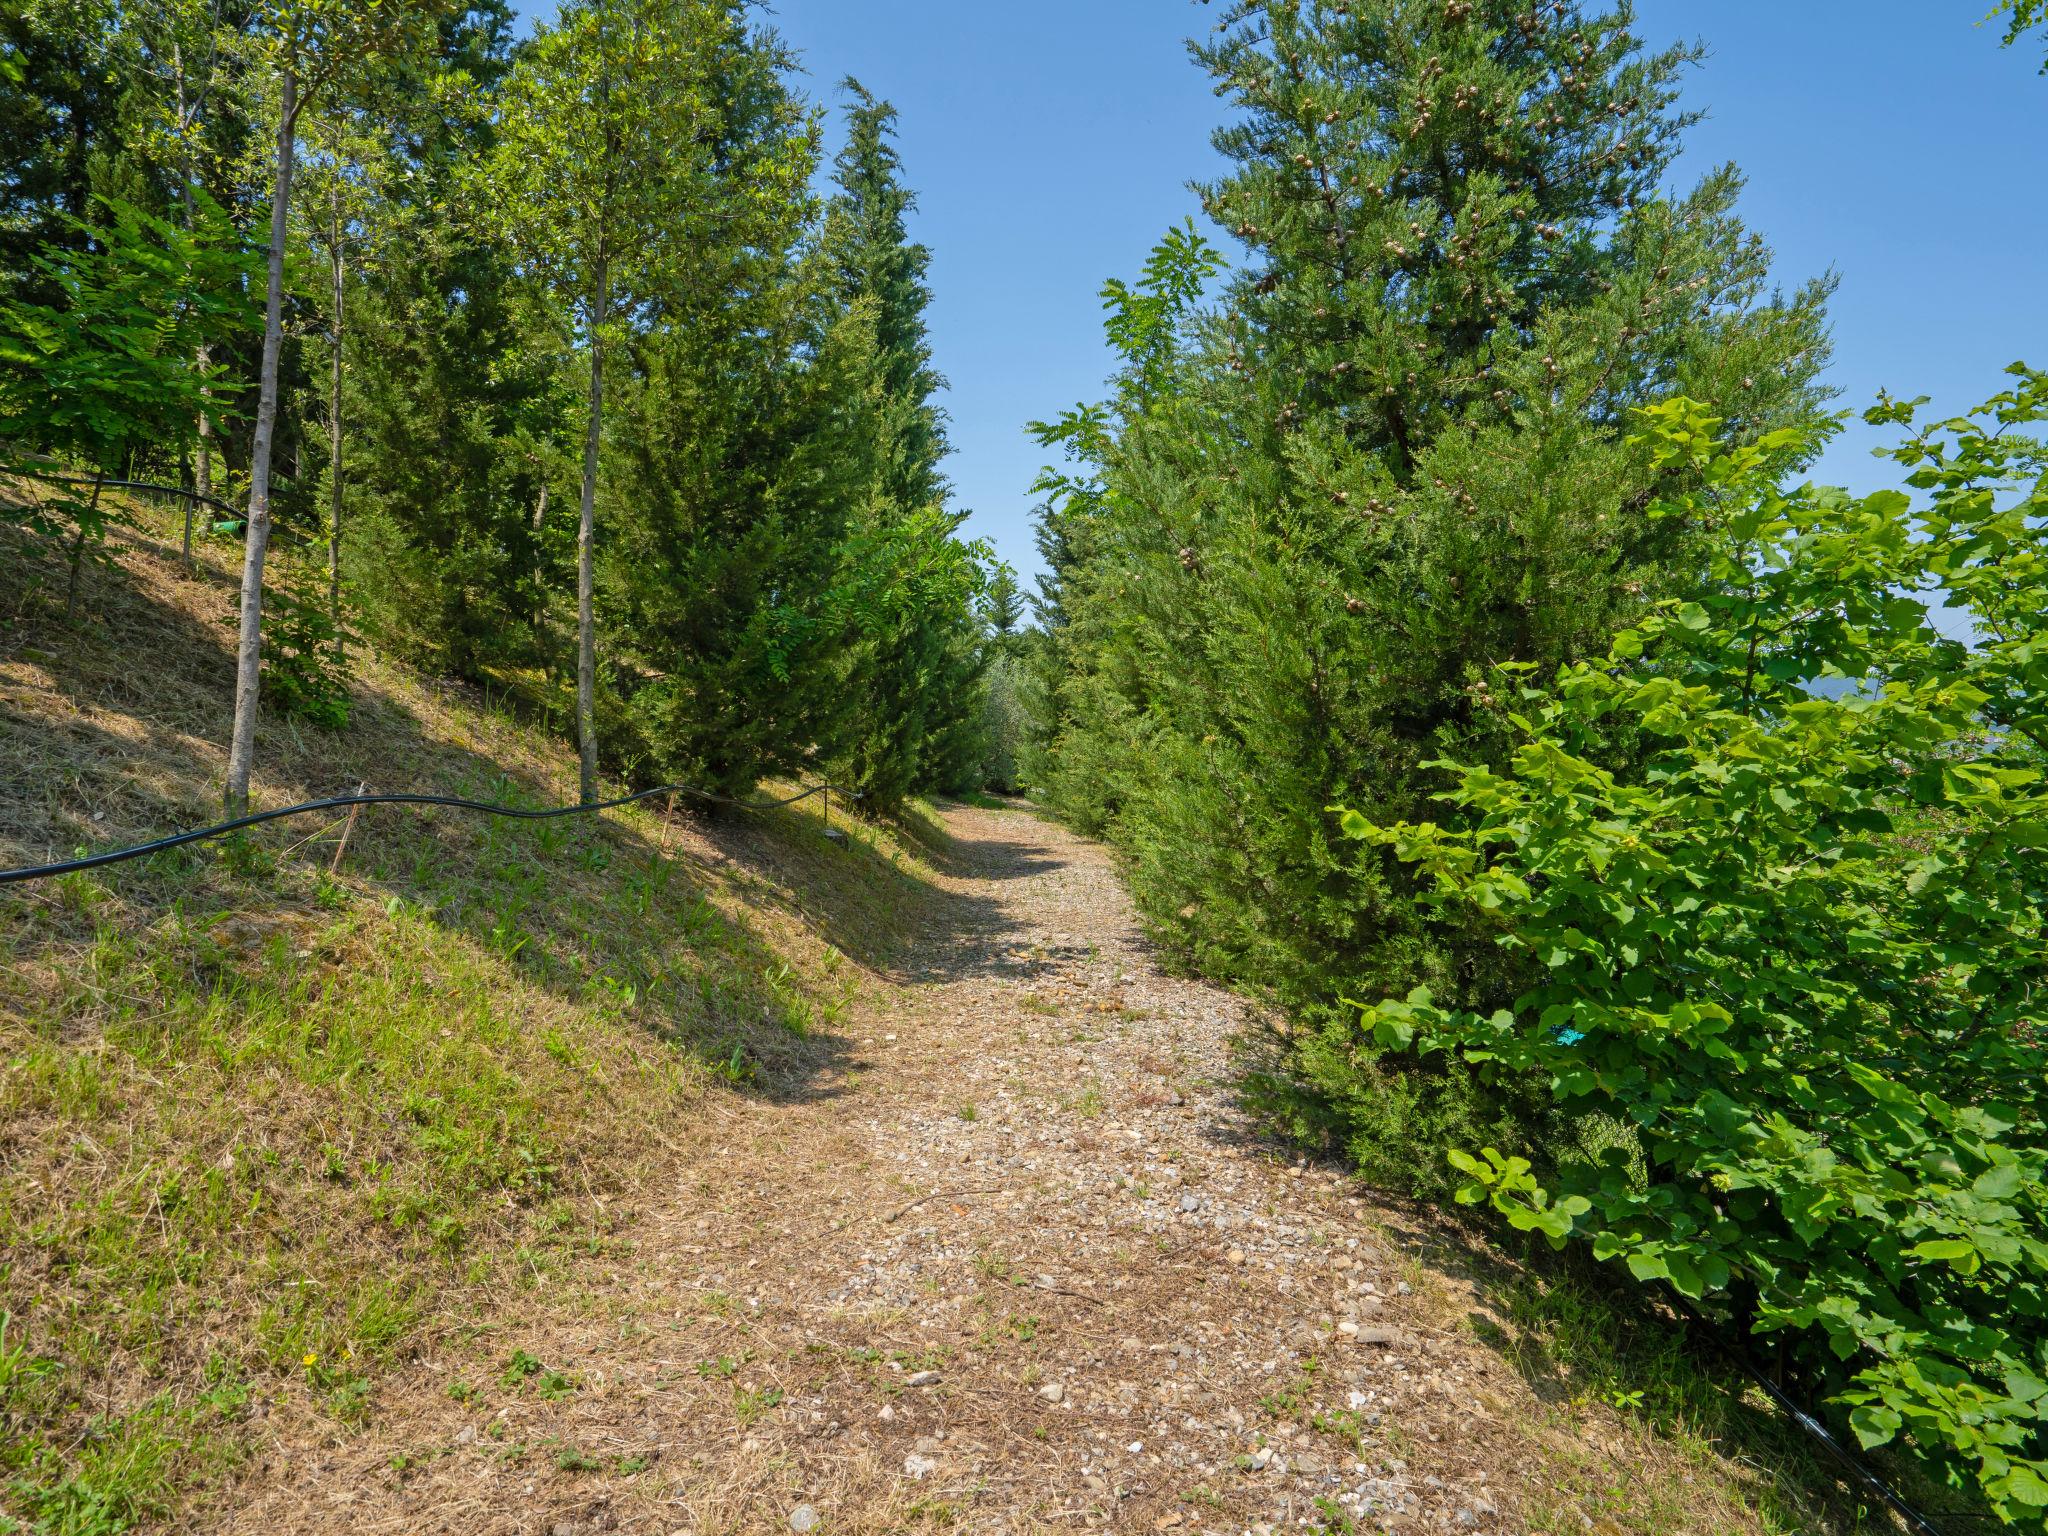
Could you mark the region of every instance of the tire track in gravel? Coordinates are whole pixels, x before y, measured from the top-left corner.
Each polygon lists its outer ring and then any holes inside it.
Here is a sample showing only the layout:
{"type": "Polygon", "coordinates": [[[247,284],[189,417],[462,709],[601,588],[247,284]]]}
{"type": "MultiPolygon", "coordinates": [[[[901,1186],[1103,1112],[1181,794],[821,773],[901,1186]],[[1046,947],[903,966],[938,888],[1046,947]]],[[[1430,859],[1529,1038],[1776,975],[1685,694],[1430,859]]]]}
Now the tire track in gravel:
{"type": "Polygon", "coordinates": [[[1518,1531],[1504,1484],[1529,1453],[1530,1387],[1461,1328],[1470,1289],[1405,1258],[1386,1215],[1330,1171],[1305,1166],[1255,1137],[1229,1086],[1245,1005],[1216,986],[1166,975],[1153,958],[1105,850],[1025,811],[950,808],[937,880],[946,921],[844,1021],[849,1060],[799,1098],[709,1102],[679,1149],[674,1185],[629,1229],[632,1246],[468,1346],[420,1363],[421,1388],[361,1436],[278,1450],[232,1499],[226,1529],[587,1536],[650,1533],[1114,1530],[1230,1533],[1287,1529],[1518,1531]],[[554,1391],[495,1375],[515,1349],[563,1374],[554,1391]],[[485,1383],[483,1395],[458,1403],[445,1390],[456,1379],[485,1383]]]}

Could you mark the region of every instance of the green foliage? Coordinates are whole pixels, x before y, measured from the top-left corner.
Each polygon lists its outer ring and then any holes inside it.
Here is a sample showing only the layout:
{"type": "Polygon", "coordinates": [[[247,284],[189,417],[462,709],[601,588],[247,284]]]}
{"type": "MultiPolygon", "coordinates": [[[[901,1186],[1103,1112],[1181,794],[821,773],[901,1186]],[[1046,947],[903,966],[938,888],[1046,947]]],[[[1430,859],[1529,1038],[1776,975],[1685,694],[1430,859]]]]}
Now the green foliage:
{"type": "Polygon", "coordinates": [[[508,16],[502,7],[482,8],[443,35],[443,66],[466,90],[422,91],[393,108],[418,145],[397,182],[415,194],[379,202],[378,261],[349,294],[351,337],[343,410],[349,424],[348,491],[357,549],[349,568],[351,595],[370,633],[402,655],[449,674],[475,678],[488,670],[542,666],[560,657],[550,599],[573,584],[574,499],[573,456],[578,399],[568,325],[520,280],[509,252],[466,222],[450,219],[470,160],[490,154],[495,129],[479,104],[501,86],[512,55],[508,16]]]}
{"type": "Polygon", "coordinates": [[[981,719],[976,709],[986,657],[976,607],[987,550],[955,537],[964,515],[945,510],[948,487],[938,468],[947,450],[943,413],[933,401],[944,382],[933,367],[926,328],[928,250],[908,238],[906,218],[916,205],[892,142],[896,111],[850,78],[843,86],[852,97],[846,144],[835,162],[835,193],[827,210],[824,253],[842,330],[865,330],[867,350],[846,397],[859,399],[858,438],[836,468],[849,513],[830,605],[845,658],[828,764],[861,791],[870,809],[887,812],[920,788],[975,788],[982,772],[981,719]]]}
{"type": "Polygon", "coordinates": [[[1003,793],[1018,794],[1029,788],[1025,773],[1031,717],[1027,696],[1031,679],[1022,660],[1015,654],[999,650],[992,658],[984,675],[981,725],[984,747],[979,776],[984,786],[1003,793]]]}
{"type": "Polygon", "coordinates": [[[339,730],[347,724],[350,700],[347,675],[337,660],[337,642],[345,637],[328,602],[328,594],[320,575],[302,557],[278,561],[266,606],[267,643],[261,678],[266,698],[280,713],[329,730],[339,730]]]}
{"type": "MultiPolygon", "coordinates": [[[[56,455],[61,475],[80,465],[96,480],[121,477],[135,453],[190,442],[203,391],[216,377],[191,362],[199,346],[247,327],[253,314],[245,294],[250,264],[224,211],[206,199],[187,228],[121,202],[105,201],[103,222],[73,224],[85,248],[39,254],[32,265],[51,295],[50,302],[0,301],[0,460],[0,469],[36,477],[56,455]]],[[[25,511],[27,526],[46,537],[58,537],[69,527],[78,543],[102,541],[109,516],[96,484],[88,497],[56,484],[25,511]]]]}
{"type": "MultiPolygon", "coordinates": [[[[384,649],[455,676],[513,688],[553,719],[588,629],[606,767],[741,792],[764,774],[832,771],[860,776],[879,809],[922,787],[978,782],[982,749],[977,551],[957,538],[939,466],[947,447],[924,323],[929,253],[910,239],[891,108],[857,87],[833,197],[816,195],[822,115],[795,91],[793,56],[738,0],[580,0],[520,43],[507,0],[340,5],[317,0],[223,9],[195,0],[124,9],[93,1],[0,16],[0,180],[8,188],[0,247],[0,433],[15,469],[179,481],[220,496],[261,458],[278,466],[271,498],[288,553],[263,588],[261,682],[267,706],[340,728],[350,681],[336,626],[355,620],[384,649]],[[295,166],[281,224],[280,316],[267,366],[245,233],[270,221],[268,173],[295,166]],[[330,528],[338,593],[325,607],[298,535],[330,528]],[[591,490],[592,537],[579,540],[579,457],[591,490]],[[260,434],[244,418],[260,392],[276,407],[260,434]],[[82,218],[96,196],[110,212],[104,229],[82,218]],[[577,588],[586,569],[593,589],[586,627],[577,588]]],[[[81,557],[122,501],[44,482],[26,516],[81,557]]]]}
{"type": "MultiPolygon", "coordinates": [[[[1987,19],[2008,18],[2003,44],[2007,47],[2016,46],[2024,35],[2048,22],[2048,0],[2001,0],[1987,19]]],[[[2044,62],[2042,73],[2048,74],[2048,62],[2044,62]]]]}
{"type": "Polygon", "coordinates": [[[880,472],[878,496],[885,505],[909,511],[942,501],[947,488],[938,468],[947,451],[943,413],[931,401],[946,383],[934,368],[924,318],[931,296],[927,281],[930,251],[909,238],[906,221],[917,200],[902,182],[902,164],[893,144],[897,110],[849,77],[841,86],[852,98],[846,142],[834,163],[836,193],[827,212],[825,240],[836,292],[848,305],[865,298],[875,306],[880,472]]]}
{"type": "Polygon", "coordinates": [[[663,321],[635,339],[635,378],[620,391],[617,531],[603,563],[600,607],[629,637],[612,678],[637,742],[659,774],[738,793],[765,772],[798,772],[836,731],[844,666],[830,600],[843,539],[871,456],[861,432],[873,335],[864,316],[844,315],[830,297],[824,265],[802,249],[817,209],[801,192],[816,164],[815,124],[781,79],[787,60],[773,39],[752,37],[736,11],[701,65],[723,110],[717,137],[732,182],[697,216],[686,271],[666,303],[663,321]],[[770,206],[748,200],[783,176],[790,194],[770,206]]]}
{"type": "MultiPolygon", "coordinates": [[[[1780,491],[1774,464],[1790,433],[1732,449],[1716,442],[1723,423],[1686,399],[1647,410],[1650,458],[1681,487],[1657,512],[1711,539],[1710,577],[1695,601],[1670,601],[1618,636],[1602,660],[1571,663],[1539,687],[1528,664],[1505,668],[1498,713],[1517,743],[1505,768],[1449,762],[1451,825],[1344,816],[1346,830],[1421,870],[1433,909],[1489,932],[1527,984],[1511,1005],[1490,1013],[1424,989],[1365,1009],[1350,1044],[1437,1057],[1485,1082],[1541,1084],[1566,1116],[1625,1130],[1601,1158],[1559,1156],[1551,1146],[1451,1146],[1466,1201],[1487,1201],[1518,1228],[1591,1244],[1596,1255],[1782,1339],[1797,1373],[1871,1447],[1903,1436],[2011,1521],[2039,1529],[2048,1504],[2048,1088],[2038,996],[2048,955],[2048,646],[2048,439],[2048,375],[2015,366],[2016,385],[1976,413],[1920,431],[1894,453],[1925,506],[1901,492],[1780,491]],[[1970,629],[1962,640],[1935,628],[1939,609],[1970,629]]],[[[1872,420],[1908,422],[1914,407],[1885,404],[1872,420]]]]}
{"type": "MultiPolygon", "coordinates": [[[[1108,288],[1109,330],[1125,363],[1110,400],[1050,422],[1042,435],[1070,461],[1044,481],[1043,545],[1052,574],[1034,781],[1077,827],[1109,833],[1125,851],[1134,893],[1159,936],[1192,965],[1263,994],[1308,1023],[1330,1016],[1343,987],[1404,992],[1417,984],[1510,996],[1515,983],[1484,932],[1414,903],[1414,877],[1391,858],[1347,843],[1326,807],[1343,802],[1383,821],[1418,815],[1440,782],[1426,764],[1449,755],[1494,762],[1512,745],[1489,699],[1492,661],[1556,664],[1593,653],[1648,605],[1699,582],[1704,558],[1692,527],[1648,514],[1666,475],[1629,437],[1629,410],[1676,390],[1738,403],[1729,430],[1746,442],[1819,413],[1826,283],[1780,294],[1764,246],[1734,215],[1740,177],[1723,169],[1674,201],[1659,192],[1689,119],[1674,97],[1691,49],[1644,52],[1622,7],[1370,0],[1347,4],[1237,3],[1199,56],[1241,116],[1217,136],[1232,172],[1203,192],[1208,213],[1249,255],[1205,308],[1213,260],[1192,233],[1168,241],[1138,283],[1108,288]]],[[[1358,1148],[1371,1115],[1390,1174],[1407,1138],[1389,1110],[1478,1129],[1513,1111],[1393,1062],[1402,1090],[1286,1107],[1291,1120],[1358,1148]]],[[[1290,1035],[1272,1083],[1303,1074],[1290,1035]]]]}

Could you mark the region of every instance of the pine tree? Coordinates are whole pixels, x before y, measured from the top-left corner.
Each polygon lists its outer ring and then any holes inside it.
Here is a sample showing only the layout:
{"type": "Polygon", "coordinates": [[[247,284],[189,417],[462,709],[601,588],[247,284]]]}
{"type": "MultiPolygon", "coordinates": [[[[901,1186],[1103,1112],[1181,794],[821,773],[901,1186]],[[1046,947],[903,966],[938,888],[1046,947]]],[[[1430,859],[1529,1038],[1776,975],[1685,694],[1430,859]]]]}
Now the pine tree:
{"type": "MultiPolygon", "coordinates": [[[[1157,335],[1150,289],[1112,290],[1112,334],[1129,362],[1117,403],[1050,429],[1081,458],[1045,524],[1056,580],[1048,787],[1078,821],[1112,828],[1131,854],[1136,891],[1164,933],[1203,965],[1315,1014],[1355,986],[1398,992],[1422,982],[1480,997],[1506,985],[1488,947],[1422,924],[1401,871],[1339,847],[1329,806],[1354,805],[1376,818],[1428,814],[1434,758],[1495,752],[1505,732],[1499,662],[1553,666],[1598,644],[1641,605],[1698,580],[1696,530],[1647,517],[1658,475],[1628,440],[1633,407],[1676,390],[1718,402],[1746,438],[1817,414],[1826,282],[1784,298],[1770,288],[1768,251],[1733,215],[1740,177],[1724,168],[1676,203],[1657,193],[1689,119],[1675,101],[1688,50],[1643,53],[1626,7],[1465,0],[1246,0],[1196,52],[1242,115],[1216,137],[1233,171],[1202,191],[1206,208],[1248,251],[1217,312],[1157,335]],[[1131,393],[1153,371],[1171,387],[1131,393]]],[[[1354,1081],[1339,1063],[1326,1086],[1338,1096],[1354,1081]]]]}

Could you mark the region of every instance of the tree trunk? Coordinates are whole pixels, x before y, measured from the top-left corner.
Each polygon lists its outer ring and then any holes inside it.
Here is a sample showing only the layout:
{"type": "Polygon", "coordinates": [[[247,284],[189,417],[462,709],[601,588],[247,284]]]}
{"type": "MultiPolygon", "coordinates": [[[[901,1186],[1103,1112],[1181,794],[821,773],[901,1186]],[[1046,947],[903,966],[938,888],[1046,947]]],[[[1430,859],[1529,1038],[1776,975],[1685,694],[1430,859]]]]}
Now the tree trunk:
{"type": "MultiPolygon", "coordinates": [[[[207,406],[210,401],[210,386],[201,387],[202,402],[197,421],[197,440],[196,491],[200,501],[188,502],[184,526],[183,557],[188,570],[192,564],[193,519],[212,497],[212,426],[207,406]]],[[[211,343],[202,343],[197,351],[196,366],[203,373],[211,367],[211,343]]]]}
{"type": "MultiPolygon", "coordinates": [[[[211,426],[207,405],[210,400],[210,388],[201,384],[201,405],[197,418],[197,462],[195,491],[202,498],[211,496],[211,426]]],[[[176,87],[176,120],[180,144],[189,145],[196,118],[196,109],[188,100],[181,44],[173,44],[176,87]]],[[[184,152],[181,179],[187,233],[196,235],[197,223],[195,188],[195,173],[189,148],[184,152]]],[[[202,503],[186,498],[181,557],[188,573],[191,569],[194,520],[202,503]]],[[[195,368],[203,377],[210,366],[211,343],[201,342],[196,351],[195,368]]]]}
{"type": "Polygon", "coordinates": [[[591,328],[591,373],[578,540],[578,658],[577,703],[581,801],[587,805],[597,801],[597,745],[595,711],[594,578],[593,570],[594,506],[601,433],[602,387],[602,329],[608,317],[608,273],[606,261],[600,256],[596,272],[595,322],[591,328]]]}
{"type": "Polygon", "coordinates": [[[329,413],[330,461],[330,520],[328,550],[330,619],[334,630],[334,657],[338,669],[346,664],[341,602],[341,550],[344,511],[343,506],[342,403],[345,260],[341,243],[340,195],[338,179],[330,191],[330,264],[333,302],[329,413]]]}
{"type": "MultiPolygon", "coordinates": [[[[548,502],[548,488],[544,465],[533,518],[535,569],[535,592],[530,621],[537,653],[545,652],[545,624],[548,596],[545,575],[545,563],[540,549],[538,537],[544,525],[548,502]]],[[[553,663],[551,659],[548,666],[553,670],[553,663]]]]}
{"type": "Polygon", "coordinates": [[[261,357],[258,406],[250,465],[250,486],[241,595],[233,724],[223,805],[231,818],[248,813],[258,705],[264,565],[270,528],[270,475],[278,402],[278,376],[282,326],[282,290],[297,107],[297,78],[289,62],[282,71],[280,117],[275,156],[264,339],[261,357]]]}
{"type": "Polygon", "coordinates": [[[96,518],[105,476],[104,470],[96,465],[88,516],[80,520],[72,549],[65,615],[67,626],[74,617],[79,590],[83,551],[89,523],[96,518]]]}

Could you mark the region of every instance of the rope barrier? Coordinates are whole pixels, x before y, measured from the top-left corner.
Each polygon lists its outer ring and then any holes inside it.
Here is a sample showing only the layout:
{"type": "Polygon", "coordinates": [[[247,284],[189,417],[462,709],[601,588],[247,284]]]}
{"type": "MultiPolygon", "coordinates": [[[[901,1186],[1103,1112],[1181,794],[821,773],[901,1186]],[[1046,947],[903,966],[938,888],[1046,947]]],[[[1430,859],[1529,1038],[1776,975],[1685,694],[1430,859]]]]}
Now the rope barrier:
{"type": "Polygon", "coordinates": [[[787,807],[836,790],[851,801],[863,796],[827,782],[786,797],[763,800],[744,800],[685,785],[670,784],[591,804],[530,809],[443,795],[406,793],[340,795],[298,803],[175,834],[146,843],[56,863],[0,871],[0,885],[20,883],[106,866],[231,833],[251,826],[300,815],[378,805],[441,806],[514,819],[547,820],[607,811],[664,796],[686,796],[705,803],[758,811],[787,807]]]}

